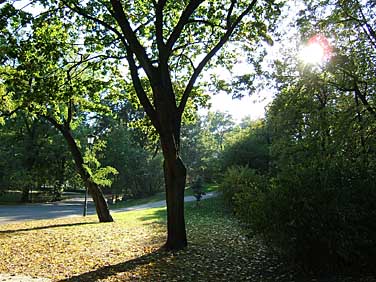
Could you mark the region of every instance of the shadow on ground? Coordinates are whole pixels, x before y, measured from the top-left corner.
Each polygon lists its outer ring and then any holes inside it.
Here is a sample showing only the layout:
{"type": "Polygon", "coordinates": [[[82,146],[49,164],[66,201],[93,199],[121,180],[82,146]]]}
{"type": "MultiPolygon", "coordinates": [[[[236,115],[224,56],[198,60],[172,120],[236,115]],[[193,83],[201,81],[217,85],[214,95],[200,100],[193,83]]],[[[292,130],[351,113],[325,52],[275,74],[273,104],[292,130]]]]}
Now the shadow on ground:
{"type": "Polygon", "coordinates": [[[82,223],[63,224],[55,224],[44,226],[33,227],[27,228],[14,229],[8,230],[0,230],[0,234],[8,234],[20,232],[24,232],[31,231],[48,229],[53,228],[68,227],[84,225],[88,225],[99,224],[99,222],[80,222],[82,223]]]}
{"type": "Polygon", "coordinates": [[[166,209],[157,209],[150,214],[146,216],[144,216],[139,218],[140,221],[148,222],[153,221],[159,224],[166,224],[166,220],[167,213],[166,209]]]}
{"type": "MultiPolygon", "coordinates": [[[[128,261],[113,265],[107,266],[66,279],[60,280],[57,282],[74,282],[91,281],[93,282],[102,280],[115,275],[123,275],[123,278],[127,278],[133,281],[142,277],[134,274],[133,275],[135,269],[147,265],[152,265],[159,261],[168,255],[168,252],[161,249],[156,251],[136,258],[128,261]]],[[[145,281],[143,278],[141,281],[145,281]]]]}

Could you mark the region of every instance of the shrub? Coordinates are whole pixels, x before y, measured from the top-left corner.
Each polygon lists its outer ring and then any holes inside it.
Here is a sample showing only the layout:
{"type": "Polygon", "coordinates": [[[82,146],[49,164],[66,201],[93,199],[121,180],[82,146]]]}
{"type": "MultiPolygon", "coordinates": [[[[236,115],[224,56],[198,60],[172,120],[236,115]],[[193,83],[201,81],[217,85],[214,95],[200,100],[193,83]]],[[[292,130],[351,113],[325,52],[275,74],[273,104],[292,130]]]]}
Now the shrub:
{"type": "Polygon", "coordinates": [[[281,171],[275,179],[267,179],[246,167],[231,167],[225,174],[221,187],[225,199],[231,206],[236,214],[248,227],[251,232],[262,237],[267,244],[277,250],[287,258],[309,270],[324,271],[330,271],[342,269],[365,269],[376,260],[376,225],[375,221],[376,213],[376,183],[373,177],[365,172],[356,174],[351,167],[342,167],[337,164],[332,167],[323,167],[312,165],[305,166],[301,164],[288,167],[281,171]]]}
{"type": "Polygon", "coordinates": [[[265,199],[260,199],[260,209],[265,210],[268,215],[269,223],[264,222],[255,228],[262,229],[264,238],[271,242],[283,252],[296,261],[311,269],[330,271],[334,269],[352,266],[361,267],[376,258],[376,227],[374,220],[376,213],[374,200],[376,195],[375,182],[366,177],[354,174],[344,168],[333,167],[329,170],[323,170],[317,167],[298,167],[280,174],[277,181],[276,189],[271,190],[265,199]]]}
{"type": "Polygon", "coordinates": [[[221,184],[219,188],[226,203],[232,207],[236,215],[244,221],[248,223],[249,219],[255,215],[253,213],[254,205],[257,205],[256,201],[267,191],[267,180],[265,176],[257,174],[256,170],[250,168],[246,166],[233,166],[228,168],[224,176],[221,184]]]}

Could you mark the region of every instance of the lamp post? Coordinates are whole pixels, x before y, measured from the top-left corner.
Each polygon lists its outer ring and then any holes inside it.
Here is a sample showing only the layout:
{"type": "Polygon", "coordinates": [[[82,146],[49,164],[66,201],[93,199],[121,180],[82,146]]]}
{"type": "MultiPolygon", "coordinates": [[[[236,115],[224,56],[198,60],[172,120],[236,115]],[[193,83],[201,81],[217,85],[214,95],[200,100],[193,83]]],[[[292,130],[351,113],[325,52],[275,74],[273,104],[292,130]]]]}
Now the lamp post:
{"type": "MultiPolygon", "coordinates": [[[[87,214],[87,207],[88,191],[88,187],[86,184],[85,196],[84,205],[83,216],[86,216],[87,214]]],[[[87,136],[87,140],[89,147],[90,152],[94,143],[95,137],[95,136],[91,134],[87,136]]]]}

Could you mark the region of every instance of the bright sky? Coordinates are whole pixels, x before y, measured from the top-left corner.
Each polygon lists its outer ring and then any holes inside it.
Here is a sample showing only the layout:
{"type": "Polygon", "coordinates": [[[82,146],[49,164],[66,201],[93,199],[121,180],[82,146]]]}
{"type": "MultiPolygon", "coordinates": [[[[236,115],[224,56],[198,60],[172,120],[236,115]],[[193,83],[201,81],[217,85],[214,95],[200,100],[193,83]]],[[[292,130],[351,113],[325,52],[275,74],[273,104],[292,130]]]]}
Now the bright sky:
{"type": "Polygon", "coordinates": [[[265,107],[268,103],[272,101],[272,95],[266,91],[262,91],[259,95],[255,94],[257,96],[250,96],[246,95],[241,99],[232,99],[231,95],[222,92],[216,95],[213,95],[211,99],[211,106],[210,111],[218,111],[227,112],[231,114],[236,122],[240,122],[244,117],[250,116],[252,120],[258,119],[264,117],[265,113],[265,107]]]}
{"type": "MultiPolygon", "coordinates": [[[[230,94],[222,93],[211,96],[210,102],[212,105],[209,111],[220,111],[230,113],[234,118],[236,122],[240,122],[244,118],[250,116],[252,120],[258,119],[265,116],[265,108],[273,99],[273,90],[261,90],[261,91],[250,96],[245,92],[243,99],[232,99],[230,94]]],[[[290,25],[295,21],[297,12],[304,7],[302,1],[298,0],[288,1],[288,4],[282,9],[282,20],[278,25],[278,29],[282,34],[293,33],[295,28],[290,25]]],[[[286,37],[282,36],[282,41],[276,43],[267,49],[268,53],[265,60],[272,61],[278,57],[281,49],[292,44],[296,44],[296,42],[291,42],[291,36],[286,37]]],[[[323,58],[322,49],[309,46],[306,54],[302,54],[304,60],[308,63],[312,60],[316,63],[323,58]],[[312,47],[315,51],[312,59],[312,47]]],[[[238,75],[245,74],[250,67],[245,63],[246,59],[244,58],[240,58],[240,63],[235,66],[233,75],[238,75]]],[[[227,80],[227,79],[231,79],[231,74],[221,70],[214,70],[214,73],[219,74],[220,78],[227,80]]]]}

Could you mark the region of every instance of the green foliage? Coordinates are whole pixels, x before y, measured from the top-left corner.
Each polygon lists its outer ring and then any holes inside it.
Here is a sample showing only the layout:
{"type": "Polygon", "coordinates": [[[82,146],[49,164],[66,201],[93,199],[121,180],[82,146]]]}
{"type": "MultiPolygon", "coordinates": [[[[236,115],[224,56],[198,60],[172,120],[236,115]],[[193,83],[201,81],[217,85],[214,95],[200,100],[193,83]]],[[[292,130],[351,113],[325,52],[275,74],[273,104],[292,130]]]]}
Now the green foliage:
{"type": "Polygon", "coordinates": [[[293,258],[310,267],[314,267],[318,270],[329,270],[340,267],[356,265],[360,267],[375,259],[376,251],[375,226],[373,219],[375,215],[375,202],[369,199],[376,197],[374,176],[364,173],[358,174],[354,172],[354,167],[336,165],[329,162],[326,167],[310,165],[295,165],[280,174],[277,187],[270,196],[274,210],[269,225],[269,233],[264,234],[279,247],[293,258]]]}
{"type": "MultiPolygon", "coordinates": [[[[245,169],[231,169],[225,175],[222,186],[225,197],[241,220],[248,226],[250,233],[258,235],[292,262],[318,272],[355,271],[361,272],[374,271],[373,263],[376,258],[376,226],[373,219],[375,215],[376,178],[375,169],[376,158],[375,145],[375,78],[373,73],[375,68],[375,50],[369,24],[374,22],[374,13],[370,8],[370,1],[306,1],[317,4],[313,10],[305,10],[298,24],[304,40],[318,32],[327,35],[332,46],[332,59],[320,65],[305,65],[297,59],[298,55],[294,51],[285,56],[284,62],[278,62],[274,75],[278,92],[268,111],[265,123],[270,141],[270,175],[256,185],[250,185],[253,175],[245,169]],[[332,7],[324,6],[330,2],[332,7]]],[[[243,158],[233,153],[234,160],[242,164],[253,156],[243,158]]],[[[242,136],[240,132],[235,138],[242,144],[242,136]]]]}
{"type": "Polygon", "coordinates": [[[182,158],[187,166],[188,174],[188,178],[193,180],[199,176],[204,178],[204,181],[215,181],[220,167],[220,156],[226,141],[226,135],[232,131],[234,124],[232,117],[230,114],[222,112],[208,112],[208,114],[200,117],[196,113],[194,120],[190,123],[184,124],[181,131],[181,140],[182,138],[181,152],[182,158]]]}
{"type": "Polygon", "coordinates": [[[264,173],[267,173],[269,169],[270,157],[270,134],[264,121],[260,120],[261,121],[253,121],[237,128],[227,135],[224,149],[221,155],[221,165],[223,169],[236,165],[239,166],[246,166],[264,173]]]}
{"type": "Polygon", "coordinates": [[[73,171],[74,167],[69,154],[66,149],[66,145],[59,135],[48,123],[42,121],[31,119],[28,115],[18,114],[15,118],[6,120],[5,124],[1,127],[0,136],[2,141],[0,145],[0,189],[11,190],[24,190],[27,196],[29,190],[47,191],[45,193],[54,194],[58,199],[61,192],[64,187],[75,184],[75,180],[73,171]]]}
{"type": "Polygon", "coordinates": [[[261,175],[257,174],[255,170],[250,168],[246,166],[233,166],[228,168],[224,175],[218,190],[221,192],[226,203],[233,207],[236,213],[247,219],[246,212],[241,210],[242,208],[247,209],[247,204],[243,205],[253,196],[257,196],[259,192],[260,193],[265,191],[266,185],[265,178],[261,175]],[[242,202],[244,197],[245,196],[243,204],[242,202]]]}
{"type": "Polygon", "coordinates": [[[303,73],[300,79],[284,87],[272,104],[268,113],[268,125],[271,130],[274,177],[267,193],[262,193],[249,200],[250,211],[248,220],[243,217],[250,226],[251,230],[259,234],[273,246],[296,262],[316,271],[332,271],[336,269],[362,269],[370,266],[369,262],[374,261],[376,253],[375,225],[372,219],[375,215],[375,181],[374,164],[376,156],[372,148],[375,143],[374,137],[365,133],[376,126],[368,111],[360,111],[360,106],[353,97],[345,95],[324,80],[323,74],[303,73]]]}
{"type": "Polygon", "coordinates": [[[153,156],[155,153],[146,147],[142,147],[142,138],[146,137],[141,134],[134,128],[130,128],[121,122],[117,124],[114,122],[111,127],[111,132],[106,136],[107,144],[100,161],[105,165],[110,165],[116,169],[119,173],[114,179],[113,183],[110,189],[111,193],[119,195],[124,195],[128,198],[140,198],[151,195],[163,189],[163,173],[161,169],[161,158],[160,154],[153,156]]]}
{"type": "Polygon", "coordinates": [[[349,267],[357,269],[365,267],[372,267],[368,264],[376,258],[376,226],[374,222],[376,204],[372,201],[376,195],[375,178],[368,174],[354,175],[352,167],[315,168],[311,166],[306,167],[300,165],[295,167],[291,167],[280,173],[278,179],[268,180],[247,168],[232,168],[228,170],[220,187],[226,201],[230,203],[235,213],[246,225],[250,233],[261,236],[265,242],[299,265],[321,272],[326,271],[332,271],[349,267]]]}

